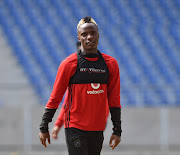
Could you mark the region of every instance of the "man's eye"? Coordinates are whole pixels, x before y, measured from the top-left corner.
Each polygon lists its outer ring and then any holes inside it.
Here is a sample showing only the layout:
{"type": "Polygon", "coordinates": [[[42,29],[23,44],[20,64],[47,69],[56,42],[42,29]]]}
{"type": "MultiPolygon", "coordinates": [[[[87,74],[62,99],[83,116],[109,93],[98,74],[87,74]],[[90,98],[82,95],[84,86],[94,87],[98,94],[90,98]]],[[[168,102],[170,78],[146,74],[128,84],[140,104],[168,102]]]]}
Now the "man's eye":
{"type": "Polygon", "coordinates": [[[82,36],[85,37],[86,35],[86,33],[83,33],[82,36]]]}

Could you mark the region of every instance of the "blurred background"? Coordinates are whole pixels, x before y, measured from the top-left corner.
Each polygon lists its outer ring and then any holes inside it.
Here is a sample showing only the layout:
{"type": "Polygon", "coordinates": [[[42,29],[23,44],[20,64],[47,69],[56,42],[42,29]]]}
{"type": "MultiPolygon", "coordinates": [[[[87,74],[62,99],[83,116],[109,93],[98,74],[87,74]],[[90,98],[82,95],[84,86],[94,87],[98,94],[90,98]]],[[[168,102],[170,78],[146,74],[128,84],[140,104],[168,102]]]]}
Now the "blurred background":
{"type": "MultiPolygon", "coordinates": [[[[92,16],[98,24],[100,33],[100,38],[98,48],[101,52],[111,55],[118,61],[121,77],[122,130],[123,129],[121,144],[113,151],[108,147],[109,138],[112,132],[112,125],[109,117],[107,128],[105,131],[105,139],[102,154],[105,155],[153,155],[179,155],[180,149],[180,75],[180,0],[71,0],[0,0],[0,155],[67,155],[67,151],[64,134],[64,129],[61,130],[57,141],[51,139],[52,144],[45,149],[40,143],[38,138],[39,126],[44,110],[47,101],[51,92],[57,71],[58,67],[62,60],[72,53],[76,52],[77,31],[76,27],[80,19],[86,16],[92,16]]],[[[50,126],[52,128],[59,112],[59,108],[50,126]]]]}

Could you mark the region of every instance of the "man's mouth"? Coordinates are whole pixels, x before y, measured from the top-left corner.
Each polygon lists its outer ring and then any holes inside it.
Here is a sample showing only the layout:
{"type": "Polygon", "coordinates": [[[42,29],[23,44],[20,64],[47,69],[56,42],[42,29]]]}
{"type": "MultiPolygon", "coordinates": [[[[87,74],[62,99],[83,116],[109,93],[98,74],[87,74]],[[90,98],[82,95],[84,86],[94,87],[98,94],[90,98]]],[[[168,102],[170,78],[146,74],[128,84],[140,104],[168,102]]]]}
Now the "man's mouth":
{"type": "Polygon", "coordinates": [[[94,45],[96,43],[94,42],[87,42],[86,44],[90,46],[94,45]]]}

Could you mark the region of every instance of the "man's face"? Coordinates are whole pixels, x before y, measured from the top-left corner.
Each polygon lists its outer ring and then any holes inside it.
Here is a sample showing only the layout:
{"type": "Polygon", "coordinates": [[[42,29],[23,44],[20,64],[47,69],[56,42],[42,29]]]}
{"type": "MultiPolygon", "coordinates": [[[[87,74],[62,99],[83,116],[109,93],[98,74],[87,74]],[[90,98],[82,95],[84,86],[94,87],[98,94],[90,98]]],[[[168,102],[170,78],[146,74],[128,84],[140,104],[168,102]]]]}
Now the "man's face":
{"type": "Polygon", "coordinates": [[[81,43],[82,48],[86,50],[90,50],[97,49],[98,44],[99,34],[97,25],[96,25],[93,23],[86,23],[82,25],[81,25],[78,30],[78,39],[81,43]]]}

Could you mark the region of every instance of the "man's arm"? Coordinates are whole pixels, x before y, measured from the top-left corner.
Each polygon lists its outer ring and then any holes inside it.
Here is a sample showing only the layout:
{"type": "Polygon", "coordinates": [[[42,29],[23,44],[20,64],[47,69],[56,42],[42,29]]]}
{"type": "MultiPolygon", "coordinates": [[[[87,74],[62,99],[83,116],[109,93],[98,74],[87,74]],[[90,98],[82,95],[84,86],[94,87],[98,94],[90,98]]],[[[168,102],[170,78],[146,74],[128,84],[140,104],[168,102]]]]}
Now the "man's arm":
{"type": "Polygon", "coordinates": [[[47,147],[46,143],[46,139],[48,139],[48,143],[50,144],[50,137],[48,127],[48,123],[51,122],[54,115],[56,111],[56,109],[47,109],[46,107],[45,111],[44,116],[43,114],[41,125],[40,123],[40,128],[39,137],[40,141],[42,144],[43,145],[46,147],[47,147]]]}
{"type": "Polygon", "coordinates": [[[107,63],[109,71],[108,89],[108,102],[110,110],[112,123],[113,123],[113,132],[111,136],[110,141],[109,143],[113,150],[120,142],[121,140],[121,131],[122,133],[121,126],[121,113],[120,96],[120,79],[119,68],[116,60],[114,59],[110,59],[112,60],[108,62],[110,63],[107,63]],[[111,143],[114,141],[114,144],[111,143]]]}
{"type": "Polygon", "coordinates": [[[43,133],[47,133],[49,130],[48,126],[49,122],[52,122],[52,119],[56,111],[56,109],[49,109],[45,108],[45,112],[42,118],[42,121],[40,125],[40,132],[43,133]]]}
{"type": "Polygon", "coordinates": [[[110,144],[110,147],[112,147],[112,150],[120,143],[121,139],[121,131],[122,133],[121,126],[121,108],[110,108],[111,118],[113,125],[113,132],[111,136],[109,144],[110,144]],[[114,141],[114,144],[111,143],[114,141]]]}
{"type": "Polygon", "coordinates": [[[48,139],[49,144],[50,142],[50,137],[48,127],[49,122],[51,122],[55,112],[59,105],[62,100],[64,94],[68,86],[70,78],[74,73],[76,71],[77,63],[77,58],[72,57],[77,55],[73,55],[72,54],[71,58],[65,59],[60,65],[58,69],[57,75],[55,81],[53,88],[53,90],[47,103],[44,115],[43,114],[41,125],[40,123],[40,128],[39,137],[42,144],[43,145],[46,147],[46,139],[48,139]],[[71,63],[69,63],[70,61],[71,59],[71,63]]]}
{"type": "Polygon", "coordinates": [[[119,136],[121,136],[121,131],[122,133],[121,126],[121,108],[110,108],[111,118],[113,125],[113,134],[119,136]]]}
{"type": "Polygon", "coordinates": [[[64,101],[61,108],[58,118],[56,119],[55,126],[57,126],[61,128],[64,122],[64,118],[63,120],[64,115],[67,110],[68,98],[68,93],[69,95],[68,88],[65,95],[64,101]]]}

